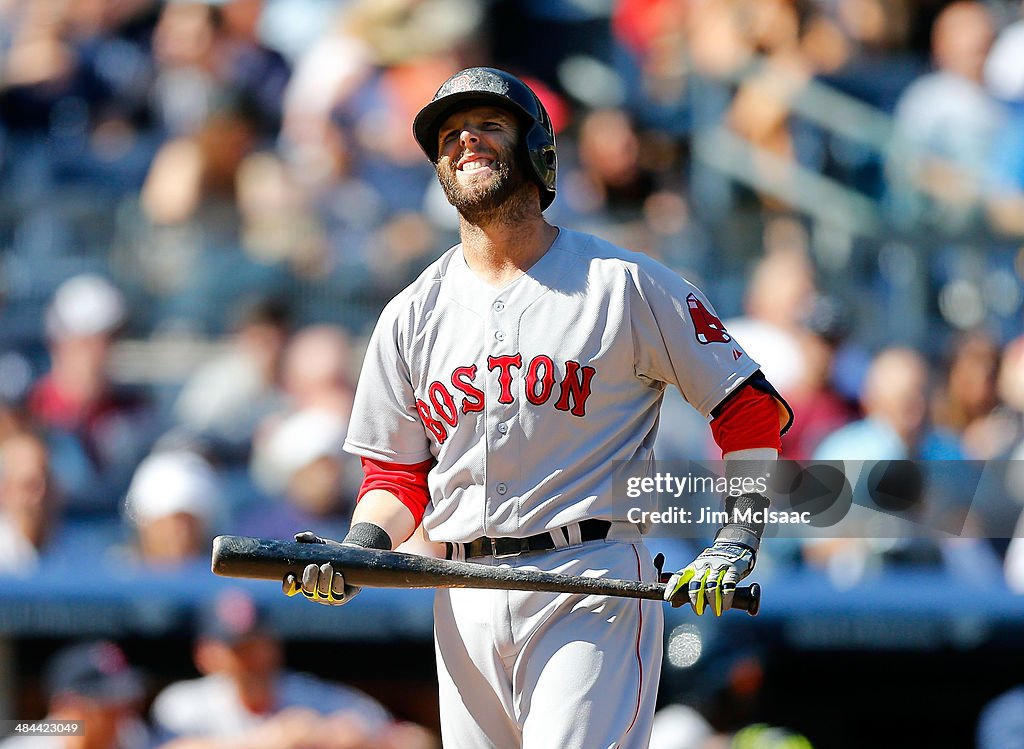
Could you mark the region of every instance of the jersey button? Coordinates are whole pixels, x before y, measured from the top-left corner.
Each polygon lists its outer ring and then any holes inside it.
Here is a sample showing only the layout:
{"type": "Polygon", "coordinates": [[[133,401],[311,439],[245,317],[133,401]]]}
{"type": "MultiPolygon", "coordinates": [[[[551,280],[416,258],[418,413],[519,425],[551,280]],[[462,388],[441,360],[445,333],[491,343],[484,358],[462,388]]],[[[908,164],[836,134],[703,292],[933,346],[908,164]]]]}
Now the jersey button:
{"type": "Polygon", "coordinates": [[[504,310],[505,306],[504,302],[500,301],[496,301],[493,306],[494,312],[500,312],[504,310]]]}
{"type": "Polygon", "coordinates": [[[499,330],[494,333],[494,338],[498,341],[504,341],[505,337],[505,333],[503,331],[499,330]]]}
{"type": "Polygon", "coordinates": [[[503,435],[507,433],[509,428],[505,423],[498,423],[497,428],[498,432],[503,435]]]}
{"type": "Polygon", "coordinates": [[[499,495],[504,495],[507,491],[507,487],[505,483],[500,483],[496,485],[496,490],[499,495]]]}

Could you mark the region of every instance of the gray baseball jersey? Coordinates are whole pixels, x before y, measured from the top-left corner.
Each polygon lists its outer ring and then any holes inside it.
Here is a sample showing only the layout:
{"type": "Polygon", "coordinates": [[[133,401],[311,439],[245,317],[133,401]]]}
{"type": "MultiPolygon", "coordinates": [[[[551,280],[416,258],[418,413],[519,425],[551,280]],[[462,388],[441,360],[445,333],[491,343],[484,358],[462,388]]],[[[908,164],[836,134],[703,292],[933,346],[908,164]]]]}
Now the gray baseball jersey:
{"type": "Polygon", "coordinates": [[[376,326],[364,360],[345,449],[381,461],[409,464],[436,459],[428,478],[431,500],[422,523],[431,541],[468,542],[480,536],[524,537],[590,518],[613,520],[613,476],[618,460],[640,473],[651,459],[664,387],[676,384],[688,402],[705,416],[759,367],[724,329],[707,300],[695,286],[650,258],[563,227],[548,252],[522,276],[500,290],[486,284],[467,265],[460,246],[453,247],[386,306],[376,326]]]}

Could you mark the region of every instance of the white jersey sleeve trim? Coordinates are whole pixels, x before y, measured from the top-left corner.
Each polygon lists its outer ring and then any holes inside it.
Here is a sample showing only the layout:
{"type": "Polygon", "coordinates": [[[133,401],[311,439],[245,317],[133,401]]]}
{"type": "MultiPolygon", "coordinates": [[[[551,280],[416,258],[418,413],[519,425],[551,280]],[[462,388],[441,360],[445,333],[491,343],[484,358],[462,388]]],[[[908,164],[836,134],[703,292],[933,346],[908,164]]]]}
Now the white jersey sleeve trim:
{"type": "Polygon", "coordinates": [[[344,450],[352,454],[386,462],[390,462],[408,465],[422,462],[434,458],[429,449],[413,453],[401,453],[355,442],[347,439],[344,444],[344,450]]]}

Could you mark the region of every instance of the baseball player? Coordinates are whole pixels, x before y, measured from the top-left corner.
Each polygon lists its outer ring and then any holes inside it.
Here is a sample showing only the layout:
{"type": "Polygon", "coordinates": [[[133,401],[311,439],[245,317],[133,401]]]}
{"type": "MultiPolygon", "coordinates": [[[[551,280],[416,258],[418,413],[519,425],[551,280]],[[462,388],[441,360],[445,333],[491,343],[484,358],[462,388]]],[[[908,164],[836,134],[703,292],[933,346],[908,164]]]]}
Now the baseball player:
{"type": "MultiPolygon", "coordinates": [[[[365,475],[346,544],[390,550],[422,525],[428,540],[445,543],[450,559],[560,573],[655,581],[658,575],[637,527],[613,513],[613,469],[625,463],[636,475],[648,475],[663,390],[673,384],[707,418],[726,458],[775,459],[789,411],[742,348],[732,339],[699,289],[648,257],[546,222],[542,213],[555,197],[556,155],[552,124],[540,100],[523,82],[501,70],[471,67],[448,79],[414,120],[414,135],[435,168],[446,197],[460,212],[461,240],[385,307],[372,335],[362,369],[345,448],[361,457],[365,475]]],[[[646,747],[650,734],[661,661],[663,613],[654,601],[518,591],[440,589],[434,598],[435,634],[443,741],[447,747],[646,747]]],[[[763,526],[735,522],[722,528],[713,545],[670,581],[665,598],[719,614],[730,607],[735,585],[752,570],[763,526]]],[[[344,604],[359,591],[328,565],[308,565],[300,582],[287,577],[284,588],[323,603],[344,604]]],[[[752,494],[732,500],[738,506],[765,507],[766,498],[752,494]]],[[[323,542],[307,531],[296,540],[323,542]]]]}

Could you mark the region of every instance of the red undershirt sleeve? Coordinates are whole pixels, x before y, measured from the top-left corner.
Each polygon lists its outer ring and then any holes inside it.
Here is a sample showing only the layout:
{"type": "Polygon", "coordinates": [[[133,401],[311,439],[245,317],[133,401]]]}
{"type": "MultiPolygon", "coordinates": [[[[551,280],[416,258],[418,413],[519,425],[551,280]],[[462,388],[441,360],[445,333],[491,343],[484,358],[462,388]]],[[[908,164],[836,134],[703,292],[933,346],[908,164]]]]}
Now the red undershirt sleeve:
{"type": "Polygon", "coordinates": [[[410,510],[418,527],[421,522],[430,498],[427,480],[428,472],[435,462],[433,459],[410,465],[393,463],[362,457],[361,461],[364,473],[364,477],[357,496],[357,502],[368,492],[375,489],[388,491],[398,498],[400,502],[410,510]]]}
{"type": "Polygon", "coordinates": [[[771,394],[746,385],[725,403],[710,424],[714,439],[724,454],[740,450],[756,448],[772,448],[781,452],[780,417],[776,399],[771,394]]]}

